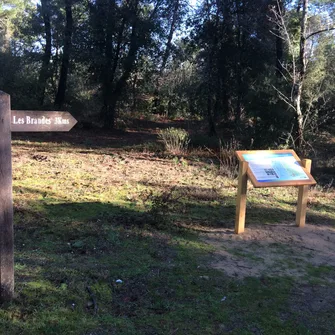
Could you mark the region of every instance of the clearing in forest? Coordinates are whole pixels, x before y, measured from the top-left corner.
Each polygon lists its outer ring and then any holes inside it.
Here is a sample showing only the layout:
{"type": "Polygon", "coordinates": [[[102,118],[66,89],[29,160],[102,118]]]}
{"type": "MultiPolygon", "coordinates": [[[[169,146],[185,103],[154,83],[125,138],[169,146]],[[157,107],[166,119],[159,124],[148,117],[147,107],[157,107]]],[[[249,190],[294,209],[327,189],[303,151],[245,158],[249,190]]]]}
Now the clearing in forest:
{"type": "MultiPolygon", "coordinates": [[[[0,334],[76,334],[80,335],[131,334],[333,334],[335,323],[333,310],[335,291],[335,260],[334,256],[335,222],[334,190],[321,184],[310,191],[306,229],[294,228],[296,188],[256,189],[248,186],[247,227],[244,235],[233,235],[237,179],[226,177],[215,156],[205,149],[194,147],[184,157],[167,154],[156,138],[157,129],[149,130],[144,127],[138,130],[129,129],[125,132],[97,133],[76,130],[68,134],[15,135],[13,142],[13,185],[14,189],[16,298],[12,303],[1,307],[0,334]]],[[[334,146],[329,145],[327,153],[334,151],[334,146]]]]}

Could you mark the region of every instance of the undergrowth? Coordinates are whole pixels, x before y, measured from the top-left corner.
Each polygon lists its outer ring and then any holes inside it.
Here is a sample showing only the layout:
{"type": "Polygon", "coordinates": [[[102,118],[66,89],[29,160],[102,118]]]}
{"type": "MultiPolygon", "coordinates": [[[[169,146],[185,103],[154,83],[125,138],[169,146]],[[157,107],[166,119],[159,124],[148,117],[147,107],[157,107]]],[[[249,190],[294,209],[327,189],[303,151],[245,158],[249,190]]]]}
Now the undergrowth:
{"type": "Polygon", "coordinates": [[[162,129],[159,133],[159,137],[163,142],[167,151],[170,153],[177,155],[186,153],[190,141],[188,132],[186,130],[171,127],[166,129],[162,129]]]}

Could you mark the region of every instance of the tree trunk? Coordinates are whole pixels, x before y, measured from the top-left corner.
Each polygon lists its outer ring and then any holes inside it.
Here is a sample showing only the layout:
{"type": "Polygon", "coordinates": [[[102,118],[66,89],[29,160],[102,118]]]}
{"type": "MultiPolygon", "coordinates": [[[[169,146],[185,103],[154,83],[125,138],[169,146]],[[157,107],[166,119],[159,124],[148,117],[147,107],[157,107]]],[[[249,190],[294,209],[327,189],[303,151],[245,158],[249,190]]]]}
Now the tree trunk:
{"type": "Polygon", "coordinates": [[[164,53],[162,59],[162,61],[156,83],[156,87],[154,93],[155,99],[154,97],[153,104],[153,111],[156,112],[159,110],[159,107],[161,100],[160,96],[161,80],[166,64],[170,54],[172,43],[173,34],[174,34],[176,27],[180,5],[179,0],[175,0],[170,28],[167,40],[164,53]]]}
{"type": "MultiPolygon", "coordinates": [[[[215,51],[213,47],[212,48],[208,50],[208,70],[206,87],[207,101],[207,112],[208,132],[209,136],[212,136],[216,134],[216,129],[214,120],[213,115],[213,95],[215,95],[215,91],[214,87],[215,83],[213,83],[214,79],[213,71],[214,55],[215,51]]],[[[213,45],[216,46],[216,43],[213,45]]],[[[218,96],[217,99],[219,98],[218,96]]]]}
{"type": "Polygon", "coordinates": [[[236,106],[235,120],[238,128],[242,120],[243,102],[243,89],[242,66],[242,53],[243,53],[241,24],[240,19],[240,14],[238,10],[237,13],[237,26],[236,37],[237,47],[238,51],[236,57],[236,61],[235,65],[236,69],[237,99],[236,106]]]}
{"type": "Polygon", "coordinates": [[[126,58],[123,63],[123,73],[115,85],[110,81],[107,88],[111,90],[106,91],[107,96],[105,101],[104,108],[105,113],[104,116],[104,128],[108,129],[112,129],[115,127],[116,109],[117,104],[119,100],[133,69],[136,58],[137,52],[140,46],[138,32],[138,24],[136,15],[136,11],[138,2],[136,2],[133,14],[134,15],[129,50],[126,58]],[[114,88],[111,88],[113,84],[114,88]]]}
{"type": "Polygon", "coordinates": [[[237,127],[239,128],[244,117],[244,101],[246,93],[245,77],[244,73],[246,68],[245,59],[244,61],[246,49],[245,50],[246,40],[246,35],[244,31],[243,24],[243,16],[245,12],[244,4],[243,1],[236,12],[237,25],[236,29],[235,38],[237,47],[236,58],[236,81],[237,89],[236,91],[237,95],[236,108],[235,119],[237,127]]]}
{"type": "Polygon", "coordinates": [[[175,0],[175,4],[174,6],[172,19],[170,27],[170,29],[167,42],[166,45],[165,51],[163,57],[161,66],[160,71],[160,75],[162,74],[166,66],[167,61],[170,54],[170,53],[172,42],[173,35],[176,28],[177,18],[178,18],[179,4],[179,0],[175,0]]]}
{"type": "Polygon", "coordinates": [[[71,40],[72,39],[73,23],[72,13],[71,0],[65,0],[66,20],[65,32],[64,37],[64,45],[60,77],[59,81],[57,94],[55,100],[55,105],[59,108],[61,108],[65,100],[65,96],[67,81],[69,66],[70,56],[72,43],[71,40]]]}
{"type": "Polygon", "coordinates": [[[304,141],[304,127],[303,125],[304,121],[303,114],[301,108],[301,87],[300,89],[300,93],[298,93],[297,100],[297,104],[296,108],[297,118],[296,117],[297,125],[297,146],[300,150],[302,148],[304,141]]]}
{"type": "Polygon", "coordinates": [[[38,98],[41,106],[44,104],[46,85],[50,75],[49,70],[50,61],[51,57],[51,30],[50,15],[50,11],[49,0],[41,0],[41,6],[44,24],[45,38],[46,42],[45,46],[44,53],[42,60],[42,64],[39,77],[39,94],[38,98]]]}
{"type": "MultiPolygon", "coordinates": [[[[116,63],[115,65],[115,60],[116,56],[113,55],[113,36],[115,32],[115,0],[109,2],[107,7],[102,9],[107,12],[106,33],[103,28],[99,26],[99,31],[101,35],[101,40],[105,41],[103,47],[101,42],[101,46],[102,56],[104,53],[104,61],[102,75],[103,106],[101,112],[101,117],[103,121],[105,128],[112,129],[114,126],[115,121],[113,112],[110,111],[115,109],[115,106],[112,106],[112,101],[111,97],[113,84],[114,73],[114,69],[118,68],[116,63]],[[114,57],[114,63],[112,62],[114,57]]],[[[120,37],[120,31],[119,34],[120,37]]]]}
{"type": "Polygon", "coordinates": [[[302,15],[300,25],[301,25],[300,34],[300,50],[299,55],[298,78],[298,82],[296,83],[297,89],[296,102],[297,124],[297,146],[300,150],[304,142],[304,125],[303,127],[304,121],[303,114],[301,106],[301,102],[303,83],[305,78],[306,68],[306,38],[307,20],[308,0],[302,0],[302,15]]]}
{"type": "MultiPolygon", "coordinates": [[[[279,79],[280,78],[282,77],[282,73],[283,67],[282,69],[283,53],[283,40],[280,35],[281,35],[281,33],[279,28],[278,25],[275,29],[276,37],[276,75],[279,79]]],[[[283,1],[281,0],[277,0],[276,2],[277,12],[280,13],[284,14],[284,8],[283,1]]]]}
{"type": "Polygon", "coordinates": [[[209,136],[213,136],[216,135],[216,129],[215,124],[213,119],[212,108],[212,98],[210,92],[208,92],[207,101],[207,114],[208,128],[208,132],[209,136]]]}
{"type": "Polygon", "coordinates": [[[133,115],[136,112],[137,108],[137,97],[136,92],[137,94],[136,88],[137,90],[137,74],[135,74],[132,84],[132,107],[131,107],[133,115]]]}

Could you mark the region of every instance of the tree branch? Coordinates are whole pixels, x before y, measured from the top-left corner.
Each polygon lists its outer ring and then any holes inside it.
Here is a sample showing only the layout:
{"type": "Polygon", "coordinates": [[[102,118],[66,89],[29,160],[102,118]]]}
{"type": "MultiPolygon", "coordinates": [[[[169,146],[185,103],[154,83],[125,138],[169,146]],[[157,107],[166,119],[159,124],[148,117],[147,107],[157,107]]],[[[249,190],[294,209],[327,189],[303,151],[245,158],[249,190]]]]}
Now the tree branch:
{"type": "Polygon", "coordinates": [[[313,36],[324,32],[329,31],[335,30],[335,27],[330,27],[332,28],[327,28],[314,32],[310,34],[306,37],[306,40],[313,36]]]}
{"type": "Polygon", "coordinates": [[[279,94],[279,98],[282,100],[289,106],[294,110],[296,111],[296,107],[290,103],[290,101],[288,97],[278,89],[274,86],[272,84],[272,86],[277,92],[279,94]]]}

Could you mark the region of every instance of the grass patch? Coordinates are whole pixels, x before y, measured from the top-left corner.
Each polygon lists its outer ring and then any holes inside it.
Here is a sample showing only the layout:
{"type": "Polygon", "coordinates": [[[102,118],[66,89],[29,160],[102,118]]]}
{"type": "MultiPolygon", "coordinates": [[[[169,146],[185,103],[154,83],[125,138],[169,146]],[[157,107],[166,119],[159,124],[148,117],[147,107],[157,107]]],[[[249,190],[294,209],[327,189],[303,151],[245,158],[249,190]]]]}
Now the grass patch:
{"type": "Polygon", "coordinates": [[[310,277],[313,277],[319,279],[325,279],[330,277],[333,278],[335,274],[335,268],[334,266],[326,265],[314,266],[308,265],[307,268],[307,272],[310,277]]]}
{"type": "MultiPolygon", "coordinates": [[[[216,166],[201,159],[177,160],[156,156],[150,151],[157,146],[151,144],[140,150],[136,146],[133,151],[127,142],[124,150],[101,145],[93,138],[77,139],[79,143],[89,143],[90,148],[79,145],[38,141],[13,141],[13,172],[15,219],[15,250],[16,296],[12,302],[2,305],[0,311],[0,334],[76,334],[80,335],[121,334],[299,334],[318,333],[315,328],[325,317],[320,310],[314,320],[307,324],[297,308],[301,300],[292,297],[292,292],[299,289],[299,281],[290,277],[269,277],[237,279],[229,277],[223,272],[209,268],[209,259],[216,249],[200,240],[192,228],[206,229],[229,227],[234,220],[235,212],[236,181],[224,177],[216,166]]],[[[287,190],[283,196],[280,190],[251,190],[248,200],[248,224],[269,223],[294,219],[295,190],[287,190]]],[[[330,199],[327,195],[321,205],[310,204],[314,218],[332,218],[330,199]]],[[[257,262],[263,261],[249,249],[237,248],[230,250],[231,254],[257,262]]],[[[317,278],[334,274],[329,267],[309,268],[309,275],[317,278]]],[[[331,335],[334,316],[330,315],[319,333],[331,335]]],[[[289,254],[286,247],[278,243],[279,248],[289,254]]],[[[279,252],[274,245],[273,252],[279,252]]]]}

